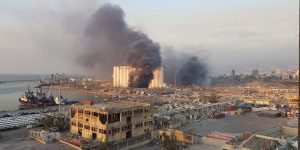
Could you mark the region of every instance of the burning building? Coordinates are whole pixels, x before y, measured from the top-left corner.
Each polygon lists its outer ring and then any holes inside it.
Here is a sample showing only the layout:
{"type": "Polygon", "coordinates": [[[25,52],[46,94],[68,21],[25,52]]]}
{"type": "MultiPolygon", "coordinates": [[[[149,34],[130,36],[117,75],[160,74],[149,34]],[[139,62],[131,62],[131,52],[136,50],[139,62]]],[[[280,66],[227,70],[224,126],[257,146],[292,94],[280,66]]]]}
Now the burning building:
{"type": "MultiPolygon", "coordinates": [[[[116,87],[129,87],[129,82],[130,74],[131,74],[137,70],[138,69],[130,66],[114,66],[113,69],[113,86],[116,87]]],[[[151,80],[148,88],[158,88],[165,87],[163,76],[164,76],[163,67],[160,67],[155,70],[154,69],[153,75],[153,79],[151,80]]]]}

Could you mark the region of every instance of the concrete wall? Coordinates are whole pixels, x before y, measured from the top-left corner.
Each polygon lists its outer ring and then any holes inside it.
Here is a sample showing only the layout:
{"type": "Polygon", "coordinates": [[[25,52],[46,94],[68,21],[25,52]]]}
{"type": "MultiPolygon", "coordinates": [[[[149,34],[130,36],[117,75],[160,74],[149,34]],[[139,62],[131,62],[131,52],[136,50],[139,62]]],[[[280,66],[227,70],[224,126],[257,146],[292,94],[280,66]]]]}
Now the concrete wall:
{"type": "Polygon", "coordinates": [[[267,144],[270,144],[270,142],[278,142],[282,144],[286,144],[286,142],[285,140],[280,138],[282,136],[297,136],[298,134],[298,128],[288,127],[284,126],[282,127],[278,127],[269,129],[265,131],[255,134],[246,140],[242,142],[243,143],[239,146],[239,150],[257,149],[261,149],[263,147],[267,144]]]}
{"type": "Polygon", "coordinates": [[[266,98],[264,99],[254,98],[250,99],[246,98],[245,97],[244,102],[248,103],[259,104],[268,104],[266,105],[270,104],[271,99],[266,98]]]}
{"type": "Polygon", "coordinates": [[[216,146],[221,147],[225,147],[226,146],[226,142],[228,142],[220,139],[218,139],[207,137],[202,137],[202,138],[201,142],[205,144],[216,146]]]}
{"type": "Polygon", "coordinates": [[[108,149],[109,150],[126,150],[133,149],[133,148],[141,146],[146,144],[149,143],[152,138],[150,133],[146,133],[146,134],[138,136],[139,137],[130,138],[132,139],[127,139],[109,146],[108,149]]]}
{"type": "Polygon", "coordinates": [[[162,141],[164,141],[165,140],[163,135],[167,135],[170,139],[173,139],[181,143],[189,144],[193,144],[200,143],[201,139],[201,137],[198,137],[189,133],[185,133],[185,132],[179,130],[169,129],[162,129],[164,130],[160,130],[159,133],[160,136],[162,141]]]}
{"type": "Polygon", "coordinates": [[[283,126],[282,129],[282,134],[286,136],[298,136],[298,128],[292,127],[283,126]]]}

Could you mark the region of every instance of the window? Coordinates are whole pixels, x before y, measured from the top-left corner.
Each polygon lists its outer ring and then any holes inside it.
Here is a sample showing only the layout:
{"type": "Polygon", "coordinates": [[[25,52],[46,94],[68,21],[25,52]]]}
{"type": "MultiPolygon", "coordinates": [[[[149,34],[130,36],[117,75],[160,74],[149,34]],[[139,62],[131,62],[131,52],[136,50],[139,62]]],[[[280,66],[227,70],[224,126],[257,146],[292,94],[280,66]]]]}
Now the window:
{"type": "Polygon", "coordinates": [[[76,122],[74,122],[70,123],[74,126],[76,126],[76,122]]]}
{"type": "Polygon", "coordinates": [[[120,129],[123,129],[120,131],[129,131],[131,129],[132,125],[127,125],[129,126],[124,126],[120,129]]]}
{"type": "Polygon", "coordinates": [[[93,116],[98,117],[98,113],[97,112],[93,112],[93,116]]]}
{"type": "Polygon", "coordinates": [[[92,128],[91,127],[92,131],[97,132],[97,128],[93,127],[92,128]]]}
{"type": "Polygon", "coordinates": [[[84,128],[90,130],[90,126],[86,125],[84,125],[84,128]]]}
{"type": "Polygon", "coordinates": [[[122,114],[118,113],[114,113],[112,114],[108,114],[108,122],[109,124],[113,123],[121,121],[120,120],[120,115],[122,114]]]}
{"type": "Polygon", "coordinates": [[[107,120],[107,116],[108,115],[104,114],[99,113],[98,116],[99,114],[99,119],[101,123],[102,124],[106,124],[107,120]]]}
{"type": "Polygon", "coordinates": [[[127,112],[122,112],[122,116],[127,116],[132,115],[132,111],[125,111],[127,112]]]}
{"type": "Polygon", "coordinates": [[[186,136],[187,141],[188,140],[192,140],[192,137],[188,135],[189,136],[186,136]]]}
{"type": "Polygon", "coordinates": [[[78,122],[78,127],[82,128],[83,126],[83,124],[79,123],[78,122]]]}
{"type": "Polygon", "coordinates": [[[139,110],[134,110],[134,114],[142,114],[143,113],[143,109],[137,109],[139,110]]]}
{"type": "Polygon", "coordinates": [[[83,114],[83,110],[80,110],[79,108],[78,113],[79,113],[83,114]]]}
{"type": "MultiPolygon", "coordinates": [[[[107,134],[107,130],[99,129],[99,133],[106,134],[107,134]]],[[[110,129],[109,131],[109,135],[111,133],[110,129]]]]}
{"type": "Polygon", "coordinates": [[[120,128],[115,128],[117,129],[112,129],[112,134],[120,132],[120,128]]]}
{"type": "Polygon", "coordinates": [[[85,111],[86,116],[87,115],[90,115],[91,114],[90,111],[85,111]]]}
{"type": "Polygon", "coordinates": [[[77,109],[73,108],[71,108],[71,117],[73,118],[77,112],[77,109]]]}
{"type": "Polygon", "coordinates": [[[143,127],[143,123],[139,123],[134,126],[137,128],[143,127]]]}

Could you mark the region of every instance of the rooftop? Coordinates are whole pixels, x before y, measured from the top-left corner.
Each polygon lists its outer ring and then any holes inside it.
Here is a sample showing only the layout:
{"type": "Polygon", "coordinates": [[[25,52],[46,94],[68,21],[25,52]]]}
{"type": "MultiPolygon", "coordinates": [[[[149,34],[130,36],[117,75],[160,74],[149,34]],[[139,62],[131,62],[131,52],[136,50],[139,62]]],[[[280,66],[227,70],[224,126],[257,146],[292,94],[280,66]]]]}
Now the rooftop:
{"type": "Polygon", "coordinates": [[[223,118],[219,119],[209,119],[198,122],[194,122],[186,124],[185,125],[178,128],[178,129],[183,131],[186,132],[191,133],[202,136],[206,136],[208,133],[216,131],[221,132],[236,134],[245,132],[246,131],[254,133],[263,131],[271,128],[285,125],[287,122],[287,118],[272,118],[258,117],[256,112],[251,112],[247,113],[242,116],[231,115],[227,115],[223,118]]]}
{"type": "Polygon", "coordinates": [[[132,108],[135,107],[143,107],[150,106],[150,104],[146,103],[137,102],[133,101],[126,101],[122,100],[124,101],[114,101],[102,103],[100,103],[92,105],[84,105],[78,104],[74,106],[87,107],[91,107],[97,109],[109,110],[116,109],[132,108]]]}

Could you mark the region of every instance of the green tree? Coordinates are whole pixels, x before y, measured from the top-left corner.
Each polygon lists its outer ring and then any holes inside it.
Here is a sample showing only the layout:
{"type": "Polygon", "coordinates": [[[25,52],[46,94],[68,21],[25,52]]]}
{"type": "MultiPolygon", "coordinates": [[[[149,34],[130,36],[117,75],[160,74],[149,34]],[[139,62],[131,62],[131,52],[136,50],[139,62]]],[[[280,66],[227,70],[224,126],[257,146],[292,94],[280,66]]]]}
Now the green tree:
{"type": "Polygon", "coordinates": [[[38,120],[38,124],[41,125],[44,130],[48,130],[49,132],[49,130],[62,132],[68,129],[69,129],[69,119],[67,119],[63,116],[53,116],[49,115],[45,117],[38,120]]]}

